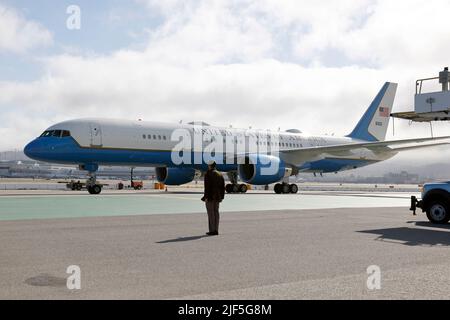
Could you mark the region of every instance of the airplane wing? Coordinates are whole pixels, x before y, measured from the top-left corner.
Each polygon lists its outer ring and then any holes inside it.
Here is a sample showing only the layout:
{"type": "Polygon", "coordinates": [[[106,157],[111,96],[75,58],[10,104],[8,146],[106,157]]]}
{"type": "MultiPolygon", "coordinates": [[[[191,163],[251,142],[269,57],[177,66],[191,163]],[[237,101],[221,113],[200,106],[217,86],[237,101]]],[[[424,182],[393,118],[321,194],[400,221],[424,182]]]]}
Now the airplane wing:
{"type": "MultiPolygon", "coordinates": [[[[286,160],[292,160],[293,163],[304,161],[309,161],[312,159],[324,157],[331,155],[338,156],[352,156],[352,152],[359,149],[366,149],[376,151],[380,151],[380,149],[389,149],[388,151],[397,152],[441,145],[450,144],[450,142],[438,143],[432,143],[422,144],[425,142],[432,142],[450,139],[450,136],[441,136],[443,137],[429,138],[420,138],[397,140],[386,141],[364,142],[335,145],[299,148],[283,150],[279,152],[285,155],[286,160]],[[409,145],[407,146],[403,146],[391,148],[390,146],[396,146],[399,145],[409,145]],[[418,144],[411,146],[408,144],[415,144],[418,144]]],[[[241,154],[233,154],[226,156],[226,161],[233,161],[237,159],[244,159],[249,153],[243,153],[241,154]]]]}
{"type": "Polygon", "coordinates": [[[446,142],[442,143],[428,144],[412,146],[405,147],[391,148],[393,152],[394,151],[404,151],[417,149],[422,148],[439,146],[444,145],[449,145],[450,143],[446,142]]]}
{"type": "Polygon", "coordinates": [[[444,140],[450,138],[450,136],[443,136],[445,137],[429,138],[421,138],[400,140],[382,141],[351,143],[339,145],[322,146],[284,150],[279,152],[285,155],[286,160],[296,163],[303,161],[309,161],[312,159],[318,159],[332,155],[341,157],[352,156],[354,151],[361,149],[367,149],[375,152],[384,150],[397,152],[426,147],[430,147],[437,144],[422,144],[425,142],[431,142],[444,140]],[[400,145],[408,145],[401,147],[393,148],[393,146],[398,146],[400,145]],[[416,145],[411,145],[412,144],[418,144],[416,145]]]}
{"type": "MultiPolygon", "coordinates": [[[[365,148],[371,150],[375,150],[381,148],[385,148],[390,146],[408,144],[415,143],[419,143],[444,140],[450,138],[450,136],[442,136],[444,137],[428,138],[420,138],[399,140],[370,142],[354,143],[339,145],[322,146],[302,148],[286,150],[280,151],[290,155],[294,155],[297,153],[303,155],[308,154],[308,156],[317,156],[326,153],[326,154],[348,152],[356,149],[365,148]]],[[[420,145],[416,146],[410,146],[406,148],[411,149],[420,147],[424,147],[424,145],[420,145]]],[[[398,150],[405,150],[405,148],[391,148],[393,151],[398,150]]],[[[425,146],[433,146],[436,144],[428,144],[425,146]]]]}

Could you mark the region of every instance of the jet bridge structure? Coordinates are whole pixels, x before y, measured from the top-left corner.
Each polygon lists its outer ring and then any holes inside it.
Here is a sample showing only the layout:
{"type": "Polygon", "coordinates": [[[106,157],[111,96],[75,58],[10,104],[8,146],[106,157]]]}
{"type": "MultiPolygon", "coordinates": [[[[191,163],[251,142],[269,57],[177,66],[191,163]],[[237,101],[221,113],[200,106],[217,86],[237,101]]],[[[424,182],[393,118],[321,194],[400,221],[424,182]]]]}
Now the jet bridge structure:
{"type": "MultiPolygon", "coordinates": [[[[393,113],[392,112],[391,117],[409,120],[413,122],[428,122],[430,125],[432,137],[433,136],[432,123],[435,121],[450,121],[450,76],[449,67],[440,72],[438,77],[420,79],[416,81],[416,89],[414,105],[414,111],[393,113]],[[428,85],[432,80],[436,83],[437,79],[442,89],[438,91],[425,92],[424,85],[428,85]]],[[[448,223],[450,220],[450,182],[444,182],[442,183],[426,183],[422,188],[422,200],[419,201],[416,196],[411,196],[411,205],[410,209],[416,216],[416,209],[420,208],[427,213],[427,217],[432,223],[441,224],[448,223]]]]}
{"type": "Polygon", "coordinates": [[[446,121],[450,121],[450,74],[449,69],[447,66],[443,71],[439,72],[439,76],[435,77],[420,79],[416,81],[416,91],[414,101],[414,111],[391,113],[391,117],[418,122],[446,121]],[[429,86],[431,82],[436,83],[438,79],[442,91],[425,92],[425,86],[429,86]]]}

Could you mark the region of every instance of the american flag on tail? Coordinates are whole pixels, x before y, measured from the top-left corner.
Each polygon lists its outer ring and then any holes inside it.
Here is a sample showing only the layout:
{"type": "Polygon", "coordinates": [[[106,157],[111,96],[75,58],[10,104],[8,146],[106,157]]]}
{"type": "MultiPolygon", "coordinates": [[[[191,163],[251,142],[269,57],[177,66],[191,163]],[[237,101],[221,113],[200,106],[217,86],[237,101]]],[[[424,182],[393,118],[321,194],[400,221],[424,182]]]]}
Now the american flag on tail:
{"type": "Polygon", "coordinates": [[[379,110],[379,115],[382,117],[389,117],[390,115],[390,109],[385,107],[380,107],[379,110]]]}

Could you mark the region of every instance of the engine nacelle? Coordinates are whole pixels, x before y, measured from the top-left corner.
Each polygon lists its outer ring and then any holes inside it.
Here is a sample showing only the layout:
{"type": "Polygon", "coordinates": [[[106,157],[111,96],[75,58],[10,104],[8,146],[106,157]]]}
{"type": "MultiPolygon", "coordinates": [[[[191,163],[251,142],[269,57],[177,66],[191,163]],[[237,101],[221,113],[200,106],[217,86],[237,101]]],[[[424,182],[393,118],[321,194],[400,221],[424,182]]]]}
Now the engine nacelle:
{"type": "Polygon", "coordinates": [[[177,168],[157,167],[156,170],[156,177],[158,181],[167,185],[180,185],[188,183],[194,180],[196,174],[196,170],[192,168],[177,168]]]}
{"type": "Polygon", "coordinates": [[[286,167],[285,163],[278,157],[269,155],[254,155],[246,156],[244,164],[238,164],[238,173],[240,178],[243,182],[255,185],[265,185],[277,182],[292,174],[292,169],[286,167]]]}

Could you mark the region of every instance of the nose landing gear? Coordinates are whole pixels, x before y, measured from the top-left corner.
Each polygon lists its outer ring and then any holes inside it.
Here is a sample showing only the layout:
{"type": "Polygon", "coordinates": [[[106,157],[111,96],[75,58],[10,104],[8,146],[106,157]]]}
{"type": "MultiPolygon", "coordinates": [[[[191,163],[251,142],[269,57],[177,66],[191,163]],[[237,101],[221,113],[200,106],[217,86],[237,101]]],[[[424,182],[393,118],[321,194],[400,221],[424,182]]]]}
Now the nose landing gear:
{"type": "Polygon", "coordinates": [[[99,185],[95,184],[96,185],[88,186],[87,185],[87,189],[90,194],[95,194],[93,195],[100,194],[102,190],[102,187],[99,185]]]}
{"type": "Polygon", "coordinates": [[[86,187],[90,195],[91,194],[96,195],[101,193],[103,185],[97,183],[96,176],[96,172],[98,168],[98,166],[96,166],[90,169],[94,169],[95,167],[95,170],[92,170],[88,171],[88,175],[89,177],[86,182],[86,187]]]}

